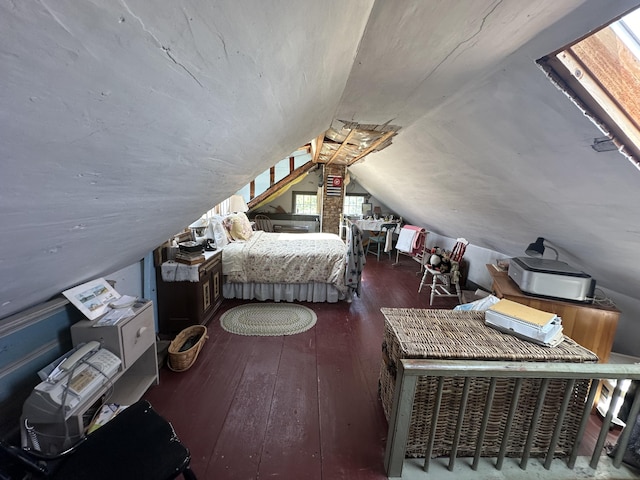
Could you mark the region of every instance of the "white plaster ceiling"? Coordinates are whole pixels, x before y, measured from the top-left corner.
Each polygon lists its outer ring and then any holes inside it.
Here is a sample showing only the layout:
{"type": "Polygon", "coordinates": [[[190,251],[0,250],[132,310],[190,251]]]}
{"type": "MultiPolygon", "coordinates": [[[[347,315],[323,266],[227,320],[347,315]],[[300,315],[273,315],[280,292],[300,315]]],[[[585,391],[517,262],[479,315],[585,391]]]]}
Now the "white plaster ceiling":
{"type": "Polygon", "coordinates": [[[639,232],[640,173],[617,152],[595,153],[589,145],[600,133],[545,77],[534,61],[637,5],[634,1],[523,0],[331,1],[298,0],[294,2],[263,1],[143,0],[78,2],[74,0],[1,2],[0,7],[0,156],[3,165],[0,180],[0,318],[55,295],[65,289],[133,263],[278,160],[323,132],[337,119],[380,124],[388,121],[402,128],[391,146],[352,167],[353,174],[374,196],[407,219],[448,237],[465,236],[474,245],[515,257],[538,235],[551,239],[565,260],[595,276],[601,285],[636,299],[640,267],[634,261],[639,232]]]}

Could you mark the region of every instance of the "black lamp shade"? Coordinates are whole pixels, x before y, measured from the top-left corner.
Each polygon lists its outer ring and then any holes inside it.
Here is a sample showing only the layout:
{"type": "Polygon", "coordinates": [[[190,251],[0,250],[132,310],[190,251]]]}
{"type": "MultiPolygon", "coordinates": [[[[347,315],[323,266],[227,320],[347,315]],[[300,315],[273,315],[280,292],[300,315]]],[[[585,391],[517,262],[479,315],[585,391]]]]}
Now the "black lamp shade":
{"type": "Polygon", "coordinates": [[[542,257],[545,250],[544,243],[544,237],[538,237],[536,241],[528,246],[525,252],[528,256],[535,257],[542,257]]]}

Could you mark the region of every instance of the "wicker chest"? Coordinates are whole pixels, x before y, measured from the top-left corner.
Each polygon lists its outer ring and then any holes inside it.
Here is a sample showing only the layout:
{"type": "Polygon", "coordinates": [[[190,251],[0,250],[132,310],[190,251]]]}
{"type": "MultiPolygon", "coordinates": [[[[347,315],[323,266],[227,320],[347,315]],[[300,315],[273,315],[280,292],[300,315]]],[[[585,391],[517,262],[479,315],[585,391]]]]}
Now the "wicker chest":
{"type": "MultiPolygon", "coordinates": [[[[597,356],[568,338],[555,348],[540,346],[497,331],[484,325],[484,312],[418,309],[402,309],[382,308],[385,324],[379,385],[379,394],[388,421],[392,409],[397,363],[399,359],[414,358],[500,361],[597,363],[597,356]]],[[[407,456],[423,458],[433,420],[432,413],[437,385],[437,377],[420,377],[417,386],[407,447],[407,456]]],[[[464,381],[460,378],[446,378],[439,419],[436,423],[436,433],[433,456],[450,455],[464,381]]],[[[475,450],[489,385],[489,379],[473,379],[463,424],[463,433],[458,449],[458,456],[473,456],[475,450]]],[[[524,448],[540,386],[540,379],[530,379],[523,382],[516,416],[508,439],[507,456],[519,456],[524,448]]],[[[499,378],[487,432],[482,447],[482,456],[496,456],[499,452],[515,380],[499,378]]],[[[531,456],[544,456],[550,444],[556,416],[560,408],[566,384],[565,380],[552,380],[546,393],[542,413],[536,426],[536,434],[531,456]]],[[[555,452],[556,457],[568,455],[576,436],[587,395],[588,382],[576,382],[560,440],[555,452]]]]}

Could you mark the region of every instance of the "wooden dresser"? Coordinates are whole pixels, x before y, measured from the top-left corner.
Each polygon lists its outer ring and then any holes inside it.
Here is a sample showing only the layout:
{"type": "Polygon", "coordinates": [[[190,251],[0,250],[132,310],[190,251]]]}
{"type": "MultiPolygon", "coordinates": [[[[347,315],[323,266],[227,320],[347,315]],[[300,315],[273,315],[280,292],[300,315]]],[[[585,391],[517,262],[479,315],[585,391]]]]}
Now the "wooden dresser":
{"type": "Polygon", "coordinates": [[[180,277],[176,278],[163,274],[162,267],[171,269],[167,262],[157,267],[157,285],[159,328],[161,334],[174,334],[191,325],[201,324],[206,325],[211,319],[223,300],[222,291],[222,249],[218,251],[205,253],[206,260],[202,263],[192,267],[194,278],[188,279],[180,277]]]}
{"type": "Polygon", "coordinates": [[[582,346],[594,352],[603,363],[608,361],[611,351],[620,314],[620,311],[615,308],[532,296],[522,292],[514,281],[508,276],[507,272],[497,271],[493,264],[486,265],[493,279],[492,290],[497,297],[511,300],[541,310],[557,314],[562,318],[563,332],[582,346]]]}

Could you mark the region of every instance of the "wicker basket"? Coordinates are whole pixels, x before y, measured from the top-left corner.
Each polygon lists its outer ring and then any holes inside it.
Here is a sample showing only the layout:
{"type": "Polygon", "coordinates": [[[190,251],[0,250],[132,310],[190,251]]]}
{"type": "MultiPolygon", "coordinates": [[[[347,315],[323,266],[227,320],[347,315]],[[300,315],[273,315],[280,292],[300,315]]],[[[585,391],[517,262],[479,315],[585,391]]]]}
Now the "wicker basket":
{"type": "Polygon", "coordinates": [[[195,362],[203,345],[207,338],[207,328],[202,325],[193,325],[181,331],[170,344],[168,350],[168,359],[167,364],[168,368],[176,372],[182,372],[188,370],[195,362]],[[185,342],[194,335],[199,335],[198,341],[190,348],[184,351],[180,351],[185,342]]]}
{"type": "MultiPolygon", "coordinates": [[[[567,337],[557,348],[544,347],[504,334],[485,326],[483,312],[415,309],[381,309],[386,318],[379,383],[379,391],[385,416],[390,417],[394,397],[397,363],[403,358],[460,359],[495,361],[560,362],[596,363],[597,357],[567,337]]],[[[414,401],[406,454],[409,457],[424,457],[432,426],[436,429],[433,456],[450,455],[464,381],[459,378],[445,378],[440,414],[436,421],[433,417],[433,406],[436,400],[437,378],[426,376],[418,379],[414,401]]],[[[471,386],[457,456],[474,456],[489,383],[488,379],[473,379],[471,386]]],[[[540,386],[540,379],[529,379],[523,382],[520,399],[507,445],[506,456],[520,456],[523,450],[540,386]]],[[[487,432],[482,447],[481,456],[497,456],[501,446],[501,434],[504,430],[514,385],[513,379],[499,379],[497,386],[487,432]]],[[[566,384],[565,380],[552,380],[546,393],[543,409],[538,421],[531,456],[542,456],[546,454],[552,438],[555,418],[560,408],[566,384]]],[[[587,393],[588,381],[580,381],[575,384],[572,400],[554,456],[566,456],[575,440],[587,393]]]]}

